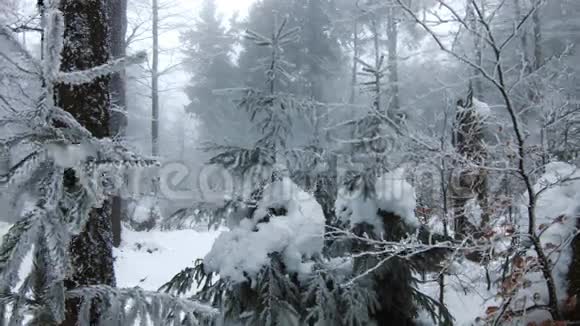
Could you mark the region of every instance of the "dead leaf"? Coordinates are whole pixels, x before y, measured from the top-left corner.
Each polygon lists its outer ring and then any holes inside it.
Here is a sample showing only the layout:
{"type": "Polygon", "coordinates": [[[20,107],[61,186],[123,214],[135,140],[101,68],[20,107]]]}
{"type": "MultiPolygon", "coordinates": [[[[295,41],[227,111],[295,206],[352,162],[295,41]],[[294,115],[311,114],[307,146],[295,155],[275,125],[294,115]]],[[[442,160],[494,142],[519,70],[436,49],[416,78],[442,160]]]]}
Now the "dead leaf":
{"type": "Polygon", "coordinates": [[[514,256],[513,263],[514,267],[515,267],[518,269],[522,269],[525,267],[526,263],[525,259],[521,256],[516,256],[515,258],[514,256]]]}
{"type": "Polygon", "coordinates": [[[577,303],[577,295],[575,294],[567,299],[565,305],[565,309],[568,311],[573,311],[576,309],[577,303]]]}
{"type": "Polygon", "coordinates": [[[489,316],[494,314],[498,312],[500,308],[496,306],[488,306],[486,310],[486,315],[489,316]]]}

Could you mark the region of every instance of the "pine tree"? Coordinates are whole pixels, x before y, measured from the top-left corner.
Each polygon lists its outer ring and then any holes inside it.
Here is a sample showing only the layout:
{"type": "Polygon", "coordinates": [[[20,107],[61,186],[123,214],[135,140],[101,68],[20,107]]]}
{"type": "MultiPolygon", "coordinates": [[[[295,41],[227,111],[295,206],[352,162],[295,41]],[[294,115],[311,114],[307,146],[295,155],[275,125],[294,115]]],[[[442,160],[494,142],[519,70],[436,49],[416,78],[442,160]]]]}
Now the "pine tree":
{"type": "Polygon", "coordinates": [[[110,252],[109,217],[106,213],[106,202],[118,186],[111,177],[126,169],[156,166],[157,162],[145,159],[107,138],[108,124],[108,76],[123,69],[127,65],[143,61],[144,54],[109,61],[106,29],[94,29],[94,48],[82,54],[76,53],[88,29],[74,23],[74,18],[93,20],[94,25],[103,27],[104,7],[102,1],[83,3],[53,0],[41,3],[44,39],[44,57],[39,61],[29,54],[4,27],[0,26],[0,67],[16,73],[10,75],[16,85],[29,85],[25,90],[31,102],[5,102],[10,113],[1,117],[0,123],[9,133],[1,140],[1,146],[22,154],[0,178],[0,185],[15,190],[17,199],[26,202],[18,220],[4,237],[0,249],[0,305],[9,311],[0,318],[9,317],[9,325],[40,325],[77,324],[81,325],[112,324],[127,325],[150,318],[160,324],[195,324],[198,317],[214,314],[214,310],[193,301],[177,299],[170,296],[133,289],[116,289],[106,284],[114,282],[110,252]],[[32,250],[33,269],[21,271],[22,259],[32,250]],[[75,11],[86,5],[87,12],[75,11]],[[23,279],[17,289],[20,275],[23,279]]]}
{"type": "Polygon", "coordinates": [[[286,163],[280,160],[283,156],[290,130],[292,113],[304,109],[305,102],[289,94],[280,92],[278,88],[289,80],[291,76],[288,70],[290,65],[282,56],[282,48],[296,40],[298,29],[294,28],[287,29],[287,22],[285,18],[280,25],[274,25],[274,31],[270,38],[248,29],[246,37],[258,46],[268,48],[270,52],[269,55],[260,60],[265,77],[265,82],[262,89],[247,88],[227,91],[241,92],[241,97],[236,100],[238,107],[248,113],[251,120],[261,132],[261,136],[256,142],[253,148],[249,149],[236,147],[218,146],[213,150],[226,150],[211,159],[209,164],[217,164],[232,170],[240,177],[249,177],[254,173],[264,169],[266,174],[253,186],[250,204],[259,199],[261,190],[269,180],[277,179],[275,169],[286,163]]]}
{"type": "Polygon", "coordinates": [[[193,76],[185,91],[191,102],[187,107],[188,111],[194,113],[201,122],[202,128],[210,131],[221,125],[221,111],[225,110],[227,105],[224,100],[214,94],[214,90],[229,88],[235,86],[237,81],[236,72],[231,56],[233,52],[234,36],[224,28],[216,10],[215,0],[204,0],[194,27],[182,34],[181,39],[184,43],[185,66],[189,73],[193,76]]]}
{"type": "MultiPolygon", "coordinates": [[[[410,325],[417,312],[416,300],[430,311],[436,311],[439,306],[437,302],[417,291],[412,274],[413,267],[402,259],[394,258],[374,273],[368,272],[385,257],[381,256],[376,260],[367,260],[364,255],[351,261],[348,256],[365,251],[364,244],[347,246],[348,250],[334,254],[335,260],[328,256],[323,256],[313,259],[310,272],[295,273],[287,263],[284,251],[269,252],[267,261],[257,273],[248,273],[241,267],[233,269],[243,277],[230,278],[231,269],[226,270],[215,283],[215,261],[238,261],[239,257],[225,258],[214,258],[238,250],[226,248],[230,245],[238,248],[240,239],[253,236],[251,232],[260,232],[260,225],[287,218],[291,205],[286,199],[266,200],[269,206],[263,207],[265,198],[269,198],[272,187],[278,184],[285,174],[295,181],[304,181],[292,162],[312,159],[307,155],[292,155],[295,151],[286,144],[292,111],[303,112],[315,110],[319,103],[299,98],[279,91],[288,86],[285,82],[292,79],[288,69],[292,66],[285,61],[281,47],[289,43],[297,33],[296,29],[284,30],[288,21],[284,20],[269,37],[251,31],[247,32],[249,40],[269,50],[269,55],[260,61],[266,73],[264,90],[248,89],[234,89],[227,92],[242,92],[242,97],[236,102],[251,115],[252,120],[257,122],[263,134],[253,149],[245,149],[228,146],[217,146],[212,149],[223,151],[212,159],[210,163],[219,164],[241,175],[261,166],[267,170],[253,186],[249,197],[236,198],[227,205],[228,209],[242,212],[242,221],[232,231],[216,241],[214,248],[220,252],[210,253],[205,261],[198,261],[195,267],[184,270],[162,287],[167,292],[186,293],[196,283],[203,288],[198,295],[199,299],[209,301],[224,311],[221,322],[248,325],[270,325],[274,324],[293,325],[364,325],[374,322],[383,323],[393,320],[410,325]],[[343,262],[341,267],[336,267],[337,259],[343,262]],[[284,171],[278,170],[281,164],[284,171]]],[[[369,232],[381,239],[378,233],[387,232],[387,241],[400,241],[413,230],[392,213],[378,211],[376,217],[384,219],[385,230],[369,232]]],[[[308,149],[323,156],[325,149],[315,144],[308,149]]],[[[442,320],[448,320],[449,314],[442,308],[442,320]]],[[[366,195],[373,198],[374,184],[366,195]]],[[[334,188],[324,185],[320,188],[331,192],[334,188]]],[[[353,180],[353,186],[359,186],[359,182],[353,180]]]]}
{"type": "MultiPolygon", "coordinates": [[[[337,248],[331,251],[333,256],[354,255],[351,277],[354,281],[348,282],[349,286],[370,291],[373,295],[367,298],[361,309],[366,309],[365,318],[356,322],[363,324],[373,321],[379,324],[413,325],[420,307],[429,311],[434,321],[438,319],[445,324],[451,322],[449,314],[441,304],[417,290],[417,282],[412,273],[436,266],[441,253],[436,250],[415,261],[402,259],[393,254],[367,255],[362,253],[373,251],[374,245],[361,239],[369,238],[380,241],[405,242],[411,233],[423,234],[418,241],[427,241],[429,231],[408,221],[415,218],[414,213],[405,213],[410,217],[381,206],[385,195],[392,195],[380,187],[393,182],[399,183],[396,191],[399,201],[404,202],[415,196],[414,192],[401,192],[401,187],[406,183],[398,171],[389,172],[394,164],[388,159],[394,156],[392,150],[401,132],[405,129],[404,116],[399,114],[398,90],[394,83],[398,83],[397,71],[397,39],[398,27],[393,7],[387,4],[386,14],[374,1],[367,1],[367,8],[362,8],[370,32],[373,49],[371,63],[356,57],[357,62],[361,67],[361,87],[370,95],[372,102],[367,113],[349,123],[353,139],[349,143],[351,158],[346,172],[341,175],[336,210],[339,219],[347,224],[338,225],[338,229],[347,229],[355,235],[355,240],[335,241],[332,245],[337,248]],[[382,53],[381,28],[383,21],[383,14],[386,15],[389,55],[387,59],[382,53]]],[[[415,210],[416,202],[408,209],[415,210]]]]}
{"type": "MultiPolygon", "coordinates": [[[[81,2],[63,0],[60,5],[65,24],[64,33],[64,45],[61,55],[61,69],[66,72],[71,71],[84,70],[107,63],[110,59],[110,41],[107,17],[107,8],[104,1],[81,2]]],[[[112,249],[111,200],[107,199],[100,208],[92,210],[84,231],[71,239],[70,251],[73,270],[65,281],[66,288],[70,290],[78,287],[101,284],[115,286],[112,249]]],[[[72,86],[66,84],[58,85],[56,91],[57,105],[69,113],[97,138],[110,137],[110,76],[103,76],[90,83],[72,86]]],[[[70,299],[67,303],[67,319],[62,325],[75,325],[78,318],[78,303],[70,299]]],[[[77,176],[71,170],[66,179],[67,190],[73,191],[77,176]]]]}
{"type": "MultiPolygon", "coordinates": [[[[295,28],[288,28],[288,20],[284,19],[279,25],[275,24],[271,36],[265,36],[253,31],[246,31],[246,37],[256,45],[268,49],[269,54],[260,61],[265,80],[261,90],[252,88],[228,90],[228,92],[241,92],[241,97],[236,100],[240,109],[246,111],[262,133],[253,148],[247,149],[228,146],[216,146],[211,150],[222,150],[209,162],[229,168],[238,176],[246,178],[257,172],[257,182],[249,184],[251,191],[231,200],[226,206],[228,210],[242,210],[245,222],[239,222],[243,225],[257,221],[253,232],[258,232],[259,223],[268,223],[270,219],[285,215],[289,208],[284,199],[276,200],[282,194],[272,190],[286,182],[288,173],[284,155],[291,122],[292,113],[313,107],[310,102],[280,91],[291,78],[289,70],[290,64],[284,60],[283,48],[295,41],[299,30],[295,28]],[[267,207],[260,207],[266,204],[272,199],[274,204],[267,207]],[[265,191],[273,192],[267,195],[265,191]]],[[[213,273],[206,270],[203,263],[199,263],[195,268],[186,270],[177,275],[163,287],[167,291],[182,293],[191,287],[195,280],[204,286],[198,297],[212,302],[223,309],[223,317],[226,322],[239,322],[245,325],[270,325],[274,324],[293,325],[300,321],[300,285],[295,274],[288,270],[282,252],[273,252],[269,255],[269,263],[262,267],[256,276],[243,282],[237,282],[224,276],[216,283],[212,282],[213,273]]]]}
{"type": "MultiPolygon", "coordinates": [[[[320,101],[338,100],[335,94],[329,94],[328,88],[342,72],[341,68],[342,60],[342,50],[339,44],[338,37],[333,28],[331,19],[336,9],[334,2],[327,0],[293,0],[289,1],[281,0],[267,0],[256,3],[251,7],[246,24],[248,30],[265,30],[274,24],[274,16],[279,15],[288,17],[289,25],[300,27],[300,35],[296,42],[287,46],[285,50],[285,56],[293,66],[294,77],[285,89],[290,93],[320,101]]],[[[267,54],[267,50],[254,47],[252,42],[243,42],[243,50],[239,59],[240,74],[246,77],[246,84],[257,88],[262,81],[262,75],[256,70],[255,58],[262,57],[267,54]]]]}
{"type": "Polygon", "coordinates": [[[374,294],[365,300],[366,318],[380,325],[392,324],[401,325],[414,325],[419,309],[423,309],[430,314],[433,322],[439,321],[442,325],[452,324],[452,318],[443,304],[420,292],[415,274],[437,269],[440,262],[445,259],[446,251],[435,248],[426,250],[419,254],[413,254],[404,258],[399,253],[382,251],[389,245],[376,247],[381,241],[395,243],[399,250],[405,251],[405,244],[432,245],[437,242],[450,240],[448,237],[433,236],[425,227],[419,225],[414,214],[416,203],[414,197],[414,189],[404,180],[399,169],[371,181],[367,178],[359,177],[341,186],[336,206],[338,216],[346,224],[341,228],[349,231],[342,231],[336,227],[332,234],[342,234],[346,232],[347,236],[339,241],[346,242],[342,251],[334,252],[334,256],[352,255],[352,269],[345,287],[361,288],[374,294]]]}
{"type": "MultiPolygon", "coordinates": [[[[323,145],[318,116],[324,114],[326,107],[323,103],[285,92],[294,78],[293,65],[286,59],[287,49],[299,39],[299,28],[287,28],[289,21],[286,17],[278,26],[275,19],[274,31],[270,37],[265,36],[251,30],[247,31],[246,39],[255,43],[256,47],[267,49],[268,53],[258,60],[263,75],[261,88],[248,88],[223,90],[222,94],[231,96],[237,93],[242,95],[236,100],[238,107],[250,115],[250,122],[255,123],[260,133],[259,137],[252,148],[242,148],[235,146],[215,146],[207,149],[223,152],[210,159],[210,163],[220,165],[229,169],[244,182],[249,180],[256,181],[251,185],[239,191],[238,195],[251,195],[240,199],[244,202],[241,206],[251,206],[259,198],[261,189],[268,182],[277,178],[276,173],[287,173],[294,182],[314,192],[317,199],[323,205],[328,221],[334,217],[333,210],[336,186],[336,159],[323,145]],[[310,138],[308,142],[295,148],[287,143],[293,128],[309,134],[310,138]],[[324,164],[326,169],[319,171],[324,164]],[[285,171],[273,171],[278,168],[285,171]],[[310,128],[306,124],[310,124],[314,127],[310,128]]],[[[230,202],[229,207],[241,207],[230,202]]]]}

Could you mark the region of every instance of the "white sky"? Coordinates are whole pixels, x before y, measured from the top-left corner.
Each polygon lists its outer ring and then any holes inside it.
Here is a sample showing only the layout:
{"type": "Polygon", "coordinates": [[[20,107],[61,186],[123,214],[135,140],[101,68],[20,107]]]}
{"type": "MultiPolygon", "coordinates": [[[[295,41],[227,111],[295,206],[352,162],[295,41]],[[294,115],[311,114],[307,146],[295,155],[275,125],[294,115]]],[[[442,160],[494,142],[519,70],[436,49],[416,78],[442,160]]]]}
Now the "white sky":
{"type": "MultiPolygon", "coordinates": [[[[216,0],[218,7],[223,14],[229,16],[235,12],[239,12],[241,18],[247,15],[247,11],[250,5],[256,1],[252,0],[216,0]]],[[[198,0],[180,0],[183,1],[200,1],[198,0]]]]}
{"type": "MultiPolygon", "coordinates": [[[[215,0],[218,7],[219,12],[226,17],[230,17],[234,12],[239,12],[241,17],[246,16],[248,7],[255,1],[253,0],[215,0]]],[[[178,0],[182,5],[185,10],[192,10],[195,16],[195,10],[201,6],[202,0],[178,0]]]]}

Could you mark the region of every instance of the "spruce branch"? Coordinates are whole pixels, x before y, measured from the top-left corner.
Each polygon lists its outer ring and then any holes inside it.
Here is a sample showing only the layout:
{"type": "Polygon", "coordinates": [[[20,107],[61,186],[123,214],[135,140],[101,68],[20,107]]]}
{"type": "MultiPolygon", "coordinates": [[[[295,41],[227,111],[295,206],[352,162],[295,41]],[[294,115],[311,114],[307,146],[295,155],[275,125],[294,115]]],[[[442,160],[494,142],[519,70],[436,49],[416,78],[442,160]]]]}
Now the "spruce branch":
{"type": "Polygon", "coordinates": [[[111,62],[86,70],[70,72],[60,72],[56,81],[57,82],[72,85],[80,85],[92,82],[96,79],[116,73],[124,69],[128,66],[144,62],[146,58],[146,52],[139,52],[138,54],[117,59],[111,62]]]}

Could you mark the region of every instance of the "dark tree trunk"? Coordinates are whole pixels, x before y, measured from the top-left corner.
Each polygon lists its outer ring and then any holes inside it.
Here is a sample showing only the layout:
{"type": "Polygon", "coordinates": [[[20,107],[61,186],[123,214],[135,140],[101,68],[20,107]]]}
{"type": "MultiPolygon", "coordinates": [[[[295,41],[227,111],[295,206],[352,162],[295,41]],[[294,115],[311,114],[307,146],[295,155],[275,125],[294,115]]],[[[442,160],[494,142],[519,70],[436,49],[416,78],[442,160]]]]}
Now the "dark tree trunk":
{"type": "MultiPolygon", "coordinates": [[[[75,0],[63,0],[61,6],[65,21],[65,40],[62,55],[62,71],[69,71],[87,69],[107,62],[110,58],[109,35],[106,4],[104,0],[79,1],[75,0]]],[[[71,240],[70,248],[71,262],[71,269],[65,281],[66,289],[101,284],[115,286],[115,281],[112,251],[111,222],[111,201],[106,201],[101,208],[96,208],[91,212],[85,229],[71,240]]],[[[59,106],[70,113],[97,138],[110,137],[110,77],[97,78],[93,83],[78,86],[60,85],[56,87],[56,100],[59,106]]],[[[66,299],[66,319],[62,325],[77,325],[79,300],[66,299]]],[[[98,319],[98,311],[94,311],[93,320],[98,319]]],[[[70,171],[69,178],[74,178],[74,172],[70,171]]]]}
{"type": "MultiPolygon", "coordinates": [[[[111,0],[109,4],[109,15],[111,43],[111,54],[114,59],[126,56],[126,41],[125,37],[127,29],[127,0],[111,0]]],[[[110,123],[111,131],[114,136],[123,137],[127,126],[125,73],[121,72],[112,75],[110,87],[112,103],[116,109],[111,112],[110,123]]],[[[118,247],[121,242],[121,230],[122,232],[121,222],[126,211],[125,204],[121,197],[117,196],[112,199],[112,208],[111,219],[113,239],[113,246],[118,247]]]]}
{"type": "Polygon", "coordinates": [[[580,321],[580,304],[572,304],[580,295],[580,236],[576,236],[572,243],[572,248],[573,252],[572,261],[569,267],[568,276],[568,295],[569,301],[566,318],[571,321],[580,321]]]}
{"type": "MultiPolygon", "coordinates": [[[[484,168],[477,168],[469,167],[460,161],[455,164],[458,169],[451,188],[453,203],[453,209],[455,224],[456,237],[460,239],[464,236],[474,231],[477,227],[471,224],[468,220],[466,214],[465,206],[468,200],[475,197],[480,205],[482,211],[480,229],[487,227],[490,221],[488,206],[487,173],[484,168]]],[[[483,142],[484,134],[483,136],[484,123],[481,116],[473,106],[473,89],[470,89],[467,100],[464,104],[461,99],[458,103],[459,110],[456,114],[454,136],[456,150],[458,154],[462,156],[465,161],[473,163],[479,166],[484,166],[487,158],[487,151],[483,142]]]]}

